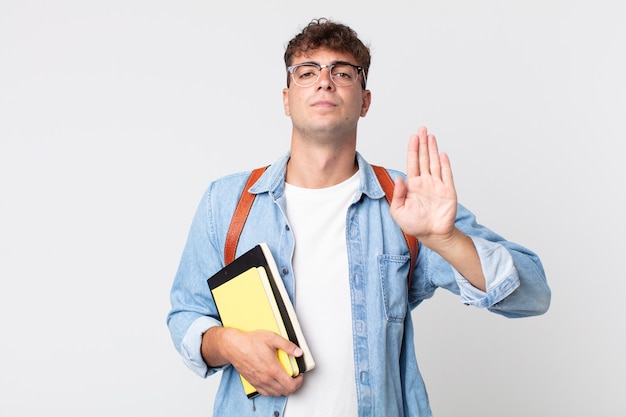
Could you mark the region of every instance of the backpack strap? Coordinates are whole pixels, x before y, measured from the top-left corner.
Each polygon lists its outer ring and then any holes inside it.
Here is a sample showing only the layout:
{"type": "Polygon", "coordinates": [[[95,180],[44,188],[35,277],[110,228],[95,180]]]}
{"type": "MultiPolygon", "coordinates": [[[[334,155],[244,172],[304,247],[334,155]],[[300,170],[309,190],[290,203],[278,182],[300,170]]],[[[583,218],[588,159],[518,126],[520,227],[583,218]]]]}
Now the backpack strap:
{"type": "MultiPolygon", "coordinates": [[[[394,183],[388,172],[384,167],[372,165],[372,166],[379,182],[385,193],[385,197],[390,205],[393,197],[394,183]]],[[[411,286],[414,271],[417,259],[419,247],[417,238],[402,231],[410,253],[410,267],[408,279],[408,286],[411,286]]]]}
{"type": "MultiPolygon", "coordinates": [[[[256,195],[248,191],[250,187],[254,184],[267,168],[267,166],[253,169],[244,187],[230,223],[225,242],[224,255],[225,264],[228,264],[235,259],[236,250],[240,235],[249,214],[251,207],[256,195]]],[[[391,177],[384,167],[372,165],[378,180],[385,193],[385,196],[389,204],[391,204],[393,193],[394,183],[391,177]]],[[[404,237],[410,252],[410,268],[408,278],[408,286],[410,287],[412,281],[413,273],[416,264],[419,246],[416,238],[403,232],[404,237]]]]}
{"type": "Polygon", "coordinates": [[[226,265],[234,260],[239,239],[241,233],[250,211],[251,207],[256,195],[248,191],[250,187],[254,184],[267,168],[267,166],[264,167],[256,168],[251,173],[244,187],[230,223],[226,238],[224,252],[224,259],[226,265]]]}

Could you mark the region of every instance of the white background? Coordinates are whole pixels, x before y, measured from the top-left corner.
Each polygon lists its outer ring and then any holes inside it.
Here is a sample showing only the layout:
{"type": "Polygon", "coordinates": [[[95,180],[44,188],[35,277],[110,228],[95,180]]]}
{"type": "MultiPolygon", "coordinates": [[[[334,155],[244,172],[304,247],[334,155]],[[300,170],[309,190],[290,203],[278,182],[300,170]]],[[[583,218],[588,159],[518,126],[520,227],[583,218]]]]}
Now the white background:
{"type": "Polygon", "coordinates": [[[511,321],[464,305],[443,290],[414,312],[418,355],[436,417],[619,416],[626,407],[624,233],[624,124],[626,117],[625,15],[618,0],[434,1],[228,1],[145,0],[73,1],[0,0],[0,416],[208,416],[219,376],[204,380],[187,370],[173,347],[165,324],[169,291],[195,207],[209,182],[221,175],[270,163],[288,149],[290,124],[282,109],[281,93],[285,80],[282,56],[286,42],[314,17],[327,16],[351,25],[371,48],[373,57],[369,83],[373,97],[372,109],[359,128],[359,149],[369,161],[404,170],[406,141],[419,125],[426,125],[451,157],[460,201],[474,212],[481,223],[540,253],[554,294],[551,309],[545,316],[511,321]]]}

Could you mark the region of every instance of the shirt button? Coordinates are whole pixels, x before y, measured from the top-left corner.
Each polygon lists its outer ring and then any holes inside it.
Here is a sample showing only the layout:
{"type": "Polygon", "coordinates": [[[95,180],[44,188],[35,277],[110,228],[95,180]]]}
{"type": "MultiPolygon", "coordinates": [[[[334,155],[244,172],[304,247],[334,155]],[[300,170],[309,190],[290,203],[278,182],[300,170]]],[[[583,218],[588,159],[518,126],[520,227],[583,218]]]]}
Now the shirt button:
{"type": "Polygon", "coordinates": [[[279,411],[274,411],[274,413],[273,413],[275,417],[278,417],[280,415],[279,411]]]}
{"type": "Polygon", "coordinates": [[[368,376],[369,378],[368,372],[364,371],[363,370],[360,374],[360,379],[361,383],[366,384],[368,383],[368,376]]]}
{"type": "Polygon", "coordinates": [[[286,268],[284,268],[283,267],[282,272],[283,275],[287,275],[289,272],[290,271],[286,268]]]}

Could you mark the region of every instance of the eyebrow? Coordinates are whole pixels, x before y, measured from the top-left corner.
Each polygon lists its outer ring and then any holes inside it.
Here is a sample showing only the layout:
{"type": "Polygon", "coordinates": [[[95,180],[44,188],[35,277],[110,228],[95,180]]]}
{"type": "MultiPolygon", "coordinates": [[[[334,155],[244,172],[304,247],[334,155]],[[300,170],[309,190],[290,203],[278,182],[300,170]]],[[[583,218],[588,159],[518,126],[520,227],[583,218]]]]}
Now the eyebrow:
{"type": "MultiPolygon", "coordinates": [[[[346,61],[337,60],[332,62],[329,65],[345,64],[357,66],[357,65],[351,63],[346,61]]],[[[306,61],[293,65],[307,65],[305,64],[312,65],[316,65],[320,66],[323,65],[319,63],[314,61],[306,61]]]]}

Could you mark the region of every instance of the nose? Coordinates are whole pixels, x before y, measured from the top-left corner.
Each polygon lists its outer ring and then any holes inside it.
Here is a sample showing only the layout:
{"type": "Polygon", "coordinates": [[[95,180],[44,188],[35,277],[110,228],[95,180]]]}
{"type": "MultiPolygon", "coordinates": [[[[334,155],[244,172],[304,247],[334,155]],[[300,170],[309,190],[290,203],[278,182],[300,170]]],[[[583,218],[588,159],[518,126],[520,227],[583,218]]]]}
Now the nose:
{"type": "Polygon", "coordinates": [[[323,67],[320,71],[320,73],[318,81],[318,89],[329,89],[329,90],[334,88],[334,82],[332,81],[330,69],[326,67],[323,67]]]}

